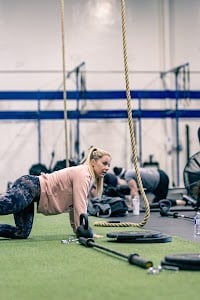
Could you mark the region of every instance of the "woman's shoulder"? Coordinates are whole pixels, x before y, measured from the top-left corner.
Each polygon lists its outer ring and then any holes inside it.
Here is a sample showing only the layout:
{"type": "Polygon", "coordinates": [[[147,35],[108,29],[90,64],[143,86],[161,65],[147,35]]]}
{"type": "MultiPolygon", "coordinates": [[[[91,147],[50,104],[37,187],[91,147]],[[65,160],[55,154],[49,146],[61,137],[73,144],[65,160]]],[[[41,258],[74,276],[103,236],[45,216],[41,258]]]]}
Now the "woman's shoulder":
{"type": "Polygon", "coordinates": [[[76,182],[81,182],[87,180],[89,183],[92,179],[92,177],[90,173],[89,169],[87,165],[81,165],[77,166],[71,167],[68,169],[70,169],[68,175],[69,173],[69,177],[73,180],[78,181],[76,182]]]}
{"type": "Polygon", "coordinates": [[[76,165],[78,166],[74,166],[67,168],[66,167],[66,172],[68,172],[72,174],[86,174],[88,173],[89,175],[89,169],[87,165],[76,165]]]}
{"type": "Polygon", "coordinates": [[[63,171],[64,172],[73,171],[85,169],[87,168],[87,165],[75,165],[77,166],[72,166],[66,167],[56,171],[54,172],[58,172],[63,171]]]}
{"type": "Polygon", "coordinates": [[[83,170],[88,170],[88,166],[84,164],[79,165],[70,167],[69,168],[76,170],[80,170],[78,171],[83,170]]]}

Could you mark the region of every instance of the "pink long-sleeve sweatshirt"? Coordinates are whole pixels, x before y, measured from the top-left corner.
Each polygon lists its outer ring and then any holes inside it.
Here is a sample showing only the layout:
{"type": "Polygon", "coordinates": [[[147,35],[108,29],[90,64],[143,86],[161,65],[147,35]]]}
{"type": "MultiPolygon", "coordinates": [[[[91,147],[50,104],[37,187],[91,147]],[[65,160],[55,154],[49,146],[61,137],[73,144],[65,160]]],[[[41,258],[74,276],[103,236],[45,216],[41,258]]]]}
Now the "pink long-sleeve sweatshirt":
{"type": "Polygon", "coordinates": [[[88,198],[89,192],[94,182],[94,180],[90,172],[88,165],[79,165],[59,170],[49,174],[41,174],[39,177],[41,189],[41,193],[37,211],[45,215],[53,215],[63,213],[69,211],[70,213],[70,222],[74,232],[80,224],[79,219],[81,213],[87,213],[88,198]]]}

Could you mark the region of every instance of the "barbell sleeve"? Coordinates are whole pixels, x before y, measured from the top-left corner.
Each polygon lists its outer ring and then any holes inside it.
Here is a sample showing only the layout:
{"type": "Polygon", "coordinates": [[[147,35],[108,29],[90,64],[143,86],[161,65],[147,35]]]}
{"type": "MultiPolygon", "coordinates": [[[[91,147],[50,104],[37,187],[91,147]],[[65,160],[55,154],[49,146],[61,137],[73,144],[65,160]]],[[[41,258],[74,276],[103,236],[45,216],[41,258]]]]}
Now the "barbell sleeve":
{"type": "Polygon", "coordinates": [[[129,263],[135,265],[136,265],[143,268],[147,269],[153,266],[153,262],[145,259],[141,257],[136,253],[134,254],[130,254],[128,258],[129,263]]]}

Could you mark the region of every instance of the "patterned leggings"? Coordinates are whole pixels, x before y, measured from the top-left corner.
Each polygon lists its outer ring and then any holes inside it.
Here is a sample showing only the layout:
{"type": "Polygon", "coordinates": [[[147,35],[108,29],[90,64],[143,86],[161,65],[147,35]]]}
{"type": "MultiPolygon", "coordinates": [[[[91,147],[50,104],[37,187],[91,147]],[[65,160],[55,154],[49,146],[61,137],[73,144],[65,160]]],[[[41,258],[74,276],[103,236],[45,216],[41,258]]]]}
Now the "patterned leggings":
{"type": "Polygon", "coordinates": [[[15,223],[16,226],[5,224],[0,224],[0,237],[15,239],[26,239],[29,235],[32,229],[33,222],[34,216],[34,202],[39,201],[40,193],[40,185],[38,176],[29,175],[25,175],[17,179],[7,191],[6,193],[0,195],[0,215],[4,215],[13,214],[15,223]]]}

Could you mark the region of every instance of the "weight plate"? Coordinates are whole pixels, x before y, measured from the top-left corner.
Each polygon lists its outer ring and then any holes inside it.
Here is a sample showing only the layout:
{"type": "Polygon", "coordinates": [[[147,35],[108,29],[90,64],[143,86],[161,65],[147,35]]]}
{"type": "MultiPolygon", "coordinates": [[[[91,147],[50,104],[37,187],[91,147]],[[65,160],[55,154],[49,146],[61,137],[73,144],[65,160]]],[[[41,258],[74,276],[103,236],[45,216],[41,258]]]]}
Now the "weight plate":
{"type": "Polygon", "coordinates": [[[198,265],[186,264],[182,262],[173,262],[161,261],[161,266],[168,266],[177,267],[181,270],[185,270],[198,271],[200,270],[200,266],[198,265]]]}
{"type": "Polygon", "coordinates": [[[132,241],[134,243],[162,243],[171,242],[172,240],[171,236],[163,235],[161,235],[157,237],[142,238],[138,238],[132,241]]]}
{"type": "Polygon", "coordinates": [[[111,242],[128,243],[163,243],[170,242],[172,241],[172,237],[167,235],[160,234],[159,236],[153,237],[139,237],[135,238],[135,237],[131,239],[130,237],[128,238],[124,238],[126,237],[119,236],[114,240],[110,240],[111,242]]]}
{"type": "Polygon", "coordinates": [[[117,241],[121,242],[120,241],[124,242],[123,241],[125,240],[126,242],[129,241],[131,242],[135,240],[141,239],[145,240],[143,239],[149,239],[147,240],[152,239],[153,239],[161,237],[163,235],[160,233],[156,235],[145,235],[131,238],[133,237],[129,236],[130,237],[119,236],[117,237],[117,241]]]}
{"type": "Polygon", "coordinates": [[[165,256],[165,261],[169,262],[173,262],[178,263],[178,262],[191,265],[198,265],[200,268],[200,253],[184,253],[180,254],[174,254],[165,256]]]}
{"type": "Polygon", "coordinates": [[[161,235],[161,233],[160,232],[146,231],[129,231],[125,232],[115,232],[107,233],[107,237],[110,238],[115,238],[130,239],[132,240],[138,238],[157,237],[161,235]]]}

